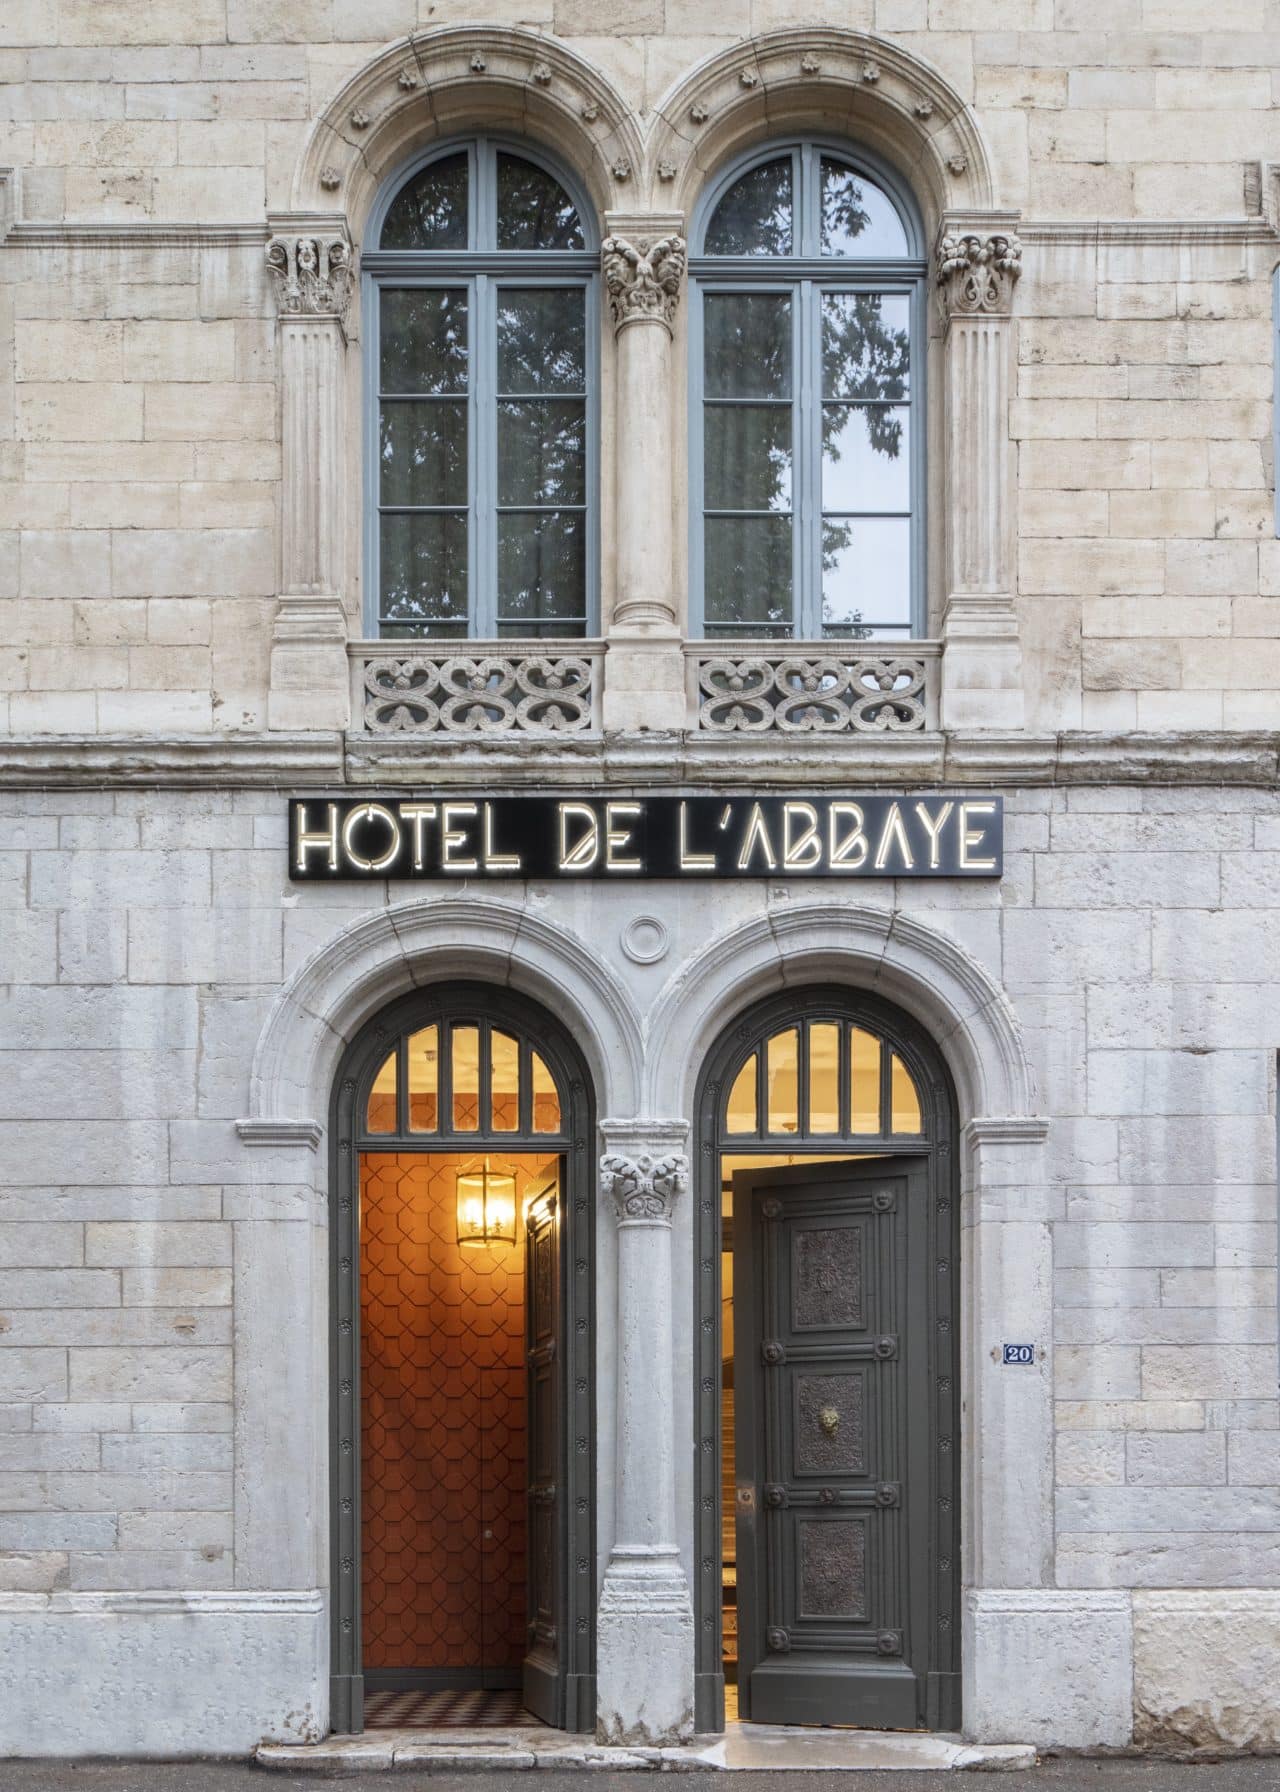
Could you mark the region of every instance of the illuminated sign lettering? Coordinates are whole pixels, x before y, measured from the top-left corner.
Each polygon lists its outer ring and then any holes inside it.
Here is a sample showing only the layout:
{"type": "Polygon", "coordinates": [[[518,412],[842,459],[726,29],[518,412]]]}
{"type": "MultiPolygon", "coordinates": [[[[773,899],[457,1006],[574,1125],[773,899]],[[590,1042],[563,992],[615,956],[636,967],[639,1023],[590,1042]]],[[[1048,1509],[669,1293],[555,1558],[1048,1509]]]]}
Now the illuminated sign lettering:
{"type": "Polygon", "coordinates": [[[298,797],[289,803],[289,872],[295,882],[341,879],[535,879],[900,878],[997,878],[1002,872],[1003,814],[1000,796],[862,795],[834,797],[746,796],[554,797],[298,797]]]}

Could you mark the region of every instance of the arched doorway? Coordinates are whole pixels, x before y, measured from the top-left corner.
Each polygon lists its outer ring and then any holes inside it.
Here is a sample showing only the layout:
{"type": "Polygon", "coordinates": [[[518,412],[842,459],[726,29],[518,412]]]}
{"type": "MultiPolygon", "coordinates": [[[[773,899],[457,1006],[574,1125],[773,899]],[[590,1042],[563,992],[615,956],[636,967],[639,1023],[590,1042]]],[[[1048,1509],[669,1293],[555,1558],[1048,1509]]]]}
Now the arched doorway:
{"type": "Polygon", "coordinates": [[[697,1724],[719,1729],[726,1707],[752,1721],[949,1729],[959,1724],[959,1227],[954,1094],[945,1066],[927,1034],[901,1010],[870,994],[824,986],[770,996],[725,1030],[707,1057],[698,1093],[697,1437],[697,1724]]]}
{"type": "Polygon", "coordinates": [[[594,1232],[588,1146],[594,1123],[590,1082],[575,1043],[541,1006],[508,990],[459,981],[431,986],[401,999],[368,1023],[344,1055],[334,1091],[331,1240],[331,1454],[332,1722],[336,1730],[360,1730],[374,1701],[397,1720],[410,1701],[465,1697],[480,1720],[499,1698],[561,1728],[594,1726],[594,1232]]]}

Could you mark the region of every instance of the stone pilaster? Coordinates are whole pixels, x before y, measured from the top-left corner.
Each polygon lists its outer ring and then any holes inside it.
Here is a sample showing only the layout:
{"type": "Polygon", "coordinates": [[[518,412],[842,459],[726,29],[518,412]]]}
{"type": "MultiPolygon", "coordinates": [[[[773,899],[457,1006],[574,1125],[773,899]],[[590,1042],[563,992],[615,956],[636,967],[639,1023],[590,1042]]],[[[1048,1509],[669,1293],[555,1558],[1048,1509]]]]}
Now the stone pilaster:
{"type": "Polygon", "coordinates": [[[615,1531],[600,1600],[597,1641],[597,1734],[602,1741],[618,1744],[667,1744],[689,1737],[693,1728],[694,1655],[692,1605],[676,1542],[671,1222],[673,1204],[688,1186],[686,1122],[603,1123],[608,1147],[600,1166],[601,1195],[615,1210],[618,1238],[615,1402],[617,1438],[615,1531]]]}
{"type": "Polygon", "coordinates": [[[275,217],[266,257],[278,291],[282,417],[281,592],[272,640],[268,713],[271,728],[295,730],[344,728],[349,720],[348,626],[343,594],[345,565],[344,496],[346,315],[353,276],[353,253],[341,218],[275,217]]]}
{"type": "Polygon", "coordinates": [[[1022,663],[1015,604],[1014,537],[1015,472],[1008,416],[1013,358],[1012,301],[1021,266],[1021,246],[1012,228],[1015,216],[945,217],[936,255],[936,280],[945,334],[946,605],[942,625],[945,647],[942,675],[941,721],[944,728],[1021,728],[1025,720],[1022,663]]]}
{"type": "Polygon", "coordinates": [[[616,580],[604,705],[604,727],[681,728],[685,720],[684,666],[679,647],[681,630],[674,597],[671,435],[684,425],[671,412],[674,328],[685,277],[686,251],[681,214],[627,215],[608,214],[609,233],[602,247],[602,270],[615,336],[616,580]]]}

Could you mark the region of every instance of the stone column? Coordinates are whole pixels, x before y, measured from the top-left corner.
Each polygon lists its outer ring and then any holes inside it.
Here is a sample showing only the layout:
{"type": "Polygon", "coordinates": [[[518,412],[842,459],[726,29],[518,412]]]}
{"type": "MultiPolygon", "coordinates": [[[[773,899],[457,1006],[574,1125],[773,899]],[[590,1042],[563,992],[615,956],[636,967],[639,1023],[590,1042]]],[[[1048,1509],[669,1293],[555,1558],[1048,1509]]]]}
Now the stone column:
{"type": "Polygon", "coordinates": [[[937,281],[945,339],[946,605],[943,618],[945,648],[942,671],[941,718],[943,728],[1021,729],[1025,720],[1022,665],[1015,601],[1014,536],[1015,471],[1008,416],[1013,355],[1012,297],[1021,266],[1021,246],[1005,218],[961,219],[946,217],[937,250],[937,281]]]}
{"type": "Polygon", "coordinates": [[[276,218],[266,256],[278,294],[282,401],[281,594],[272,636],[268,721],[272,730],[343,729],[350,718],[350,684],[346,651],[348,624],[342,592],[345,580],[345,323],[353,271],[353,254],[341,219],[276,218]]]}
{"type": "Polygon", "coordinates": [[[611,1149],[601,1159],[601,1195],[615,1206],[618,1231],[615,1421],[616,1425],[616,1498],[614,1539],[602,1586],[597,1635],[597,1735],[603,1743],[651,1745],[674,1743],[692,1734],[694,1678],[692,1605],[676,1542],[671,1223],[673,1203],[688,1184],[688,1159],[680,1148],[688,1136],[685,1122],[653,1122],[604,1127],[611,1149]]]}
{"type": "Polygon", "coordinates": [[[610,232],[602,247],[602,269],[614,328],[616,361],[613,462],[616,472],[615,533],[615,590],[605,682],[604,725],[609,728],[679,729],[685,724],[685,700],[681,626],[674,595],[672,437],[680,425],[674,400],[674,325],[687,263],[680,214],[645,216],[607,215],[610,232]]]}

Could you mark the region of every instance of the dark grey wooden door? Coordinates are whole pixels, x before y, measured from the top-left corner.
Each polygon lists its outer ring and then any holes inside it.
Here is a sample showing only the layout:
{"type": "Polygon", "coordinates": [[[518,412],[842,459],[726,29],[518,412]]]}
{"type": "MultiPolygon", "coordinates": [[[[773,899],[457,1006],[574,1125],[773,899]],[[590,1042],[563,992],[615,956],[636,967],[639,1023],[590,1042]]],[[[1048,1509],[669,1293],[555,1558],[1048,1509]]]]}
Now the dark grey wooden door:
{"type": "Polygon", "coordinates": [[[555,1179],[529,1202],[526,1219],[527,1509],[527,1650],[523,1664],[523,1700],[525,1708],[551,1726],[565,1725],[565,1682],[562,1664],[566,1596],[563,1494],[557,1483],[563,1419],[559,1390],[561,1378],[560,1215],[559,1181],[555,1179]]]}
{"type": "Polygon", "coordinates": [[[932,1373],[928,1316],[928,1196],[925,1158],[902,1157],[739,1172],[733,1178],[739,1713],[753,1721],[915,1728],[947,1721],[929,1667],[929,1583],[934,1564],[929,1446],[932,1373]]]}

